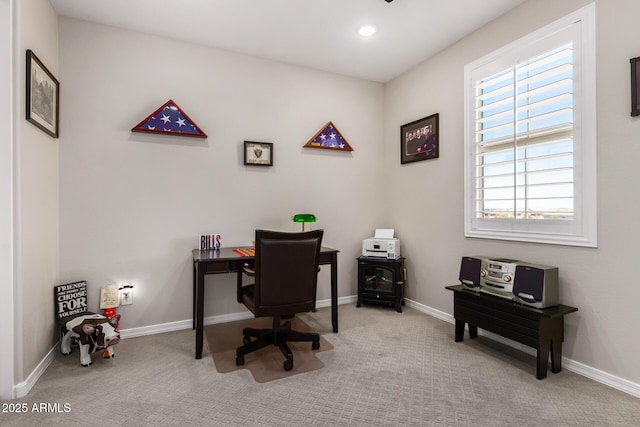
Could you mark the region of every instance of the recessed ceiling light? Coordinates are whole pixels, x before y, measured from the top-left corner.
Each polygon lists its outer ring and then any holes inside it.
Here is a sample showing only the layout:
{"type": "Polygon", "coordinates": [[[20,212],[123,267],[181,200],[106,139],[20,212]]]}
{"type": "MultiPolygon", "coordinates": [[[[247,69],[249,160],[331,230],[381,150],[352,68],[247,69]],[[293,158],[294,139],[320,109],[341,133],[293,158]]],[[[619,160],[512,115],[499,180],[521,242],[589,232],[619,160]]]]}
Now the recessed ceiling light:
{"type": "Polygon", "coordinates": [[[366,25],[359,27],[357,30],[357,32],[360,36],[367,37],[371,36],[376,33],[376,27],[372,25],[366,25]]]}

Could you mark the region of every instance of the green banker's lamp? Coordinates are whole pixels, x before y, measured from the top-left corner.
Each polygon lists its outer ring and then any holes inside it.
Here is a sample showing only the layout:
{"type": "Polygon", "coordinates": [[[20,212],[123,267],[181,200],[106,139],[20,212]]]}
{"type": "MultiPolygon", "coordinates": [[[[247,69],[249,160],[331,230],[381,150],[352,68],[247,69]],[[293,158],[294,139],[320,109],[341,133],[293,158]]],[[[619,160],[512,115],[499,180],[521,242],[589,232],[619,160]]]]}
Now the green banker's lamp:
{"type": "Polygon", "coordinates": [[[316,222],[316,218],[314,214],[295,214],[292,218],[294,222],[298,222],[302,223],[302,230],[304,233],[305,229],[305,223],[316,222]]]}

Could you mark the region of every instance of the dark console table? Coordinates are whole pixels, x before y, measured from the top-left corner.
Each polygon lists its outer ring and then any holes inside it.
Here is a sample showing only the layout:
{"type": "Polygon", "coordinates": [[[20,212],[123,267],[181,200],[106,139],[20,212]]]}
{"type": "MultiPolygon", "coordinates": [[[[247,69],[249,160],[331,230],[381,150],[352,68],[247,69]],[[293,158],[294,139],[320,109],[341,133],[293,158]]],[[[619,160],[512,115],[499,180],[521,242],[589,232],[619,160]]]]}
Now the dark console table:
{"type": "Polygon", "coordinates": [[[543,309],[539,309],[527,306],[505,299],[466,289],[463,285],[446,286],[445,288],[454,292],[455,341],[459,342],[463,341],[465,323],[469,325],[469,332],[470,338],[477,338],[478,334],[477,329],[481,328],[531,347],[537,349],[537,368],[536,377],[540,380],[546,378],[549,358],[551,353],[552,373],[561,372],[562,343],[564,339],[564,315],[577,311],[577,308],[564,305],[559,305],[543,309]]]}

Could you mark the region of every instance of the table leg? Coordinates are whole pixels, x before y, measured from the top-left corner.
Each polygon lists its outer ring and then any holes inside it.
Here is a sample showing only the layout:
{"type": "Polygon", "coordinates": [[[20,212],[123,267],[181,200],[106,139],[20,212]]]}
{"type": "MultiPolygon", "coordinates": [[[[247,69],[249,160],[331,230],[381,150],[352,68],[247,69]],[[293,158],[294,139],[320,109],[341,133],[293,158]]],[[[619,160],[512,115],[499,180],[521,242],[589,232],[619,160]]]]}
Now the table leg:
{"type": "Polygon", "coordinates": [[[337,277],[337,254],[332,254],[331,263],[331,299],[332,321],[333,332],[338,334],[338,300],[337,277]]]}
{"type": "Polygon", "coordinates": [[[562,345],[564,333],[564,320],[562,317],[554,320],[555,326],[552,330],[551,345],[551,356],[552,372],[557,373],[561,371],[562,351],[562,345]]]}
{"type": "Polygon", "coordinates": [[[237,271],[237,293],[236,291],[237,297],[237,302],[243,304],[242,285],[243,280],[242,277],[243,273],[242,272],[242,267],[240,266],[237,271]]]}
{"type": "Polygon", "coordinates": [[[478,336],[478,326],[468,325],[470,338],[473,339],[477,338],[478,336]]]}
{"type": "Polygon", "coordinates": [[[557,373],[561,371],[562,345],[560,341],[560,343],[553,340],[551,344],[551,356],[552,372],[557,373]]]}
{"type": "Polygon", "coordinates": [[[192,305],[192,318],[193,320],[192,329],[196,330],[196,283],[197,277],[196,264],[194,261],[193,266],[193,279],[192,300],[193,298],[192,305]]]}
{"type": "Polygon", "coordinates": [[[203,336],[204,330],[203,326],[204,306],[204,287],[205,275],[203,266],[197,269],[196,301],[196,359],[201,359],[203,350],[203,336]]]}
{"type": "Polygon", "coordinates": [[[539,347],[537,350],[537,367],[536,378],[539,380],[546,378],[547,374],[549,356],[550,348],[551,344],[549,340],[541,340],[539,343],[539,347]]]}
{"type": "Polygon", "coordinates": [[[459,342],[463,341],[464,336],[465,322],[460,320],[455,319],[455,342],[459,342]]]}

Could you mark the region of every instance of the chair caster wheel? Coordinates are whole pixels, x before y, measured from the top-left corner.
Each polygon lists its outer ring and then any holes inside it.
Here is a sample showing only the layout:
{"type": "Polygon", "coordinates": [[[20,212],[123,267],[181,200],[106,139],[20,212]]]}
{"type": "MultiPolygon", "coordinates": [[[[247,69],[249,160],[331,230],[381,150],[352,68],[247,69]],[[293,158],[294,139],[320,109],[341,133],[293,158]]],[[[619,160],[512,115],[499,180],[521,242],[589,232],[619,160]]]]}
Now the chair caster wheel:
{"type": "Polygon", "coordinates": [[[236,359],[236,364],[237,366],[241,366],[244,365],[245,361],[245,360],[244,356],[237,356],[236,359]]]}
{"type": "Polygon", "coordinates": [[[246,345],[250,344],[251,343],[251,339],[250,337],[245,335],[243,338],[243,344],[246,345]]]}
{"type": "Polygon", "coordinates": [[[291,360],[286,360],[283,365],[285,370],[285,371],[289,371],[293,369],[293,361],[291,360]]]}
{"type": "Polygon", "coordinates": [[[320,344],[319,340],[318,342],[313,341],[312,344],[312,349],[314,350],[318,350],[320,348],[320,344]]]}

